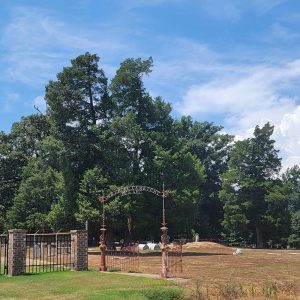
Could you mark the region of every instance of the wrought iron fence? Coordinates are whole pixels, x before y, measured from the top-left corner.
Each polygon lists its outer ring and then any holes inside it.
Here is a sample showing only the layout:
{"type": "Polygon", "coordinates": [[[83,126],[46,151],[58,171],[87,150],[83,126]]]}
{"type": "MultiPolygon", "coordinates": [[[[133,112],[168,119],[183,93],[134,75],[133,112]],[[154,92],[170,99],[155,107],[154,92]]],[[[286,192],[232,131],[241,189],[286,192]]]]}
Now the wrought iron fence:
{"type": "Polygon", "coordinates": [[[1,235],[0,236],[0,275],[6,275],[8,272],[8,236],[3,234],[1,235]]]}
{"type": "Polygon", "coordinates": [[[138,244],[135,244],[135,245],[123,247],[122,249],[114,250],[106,250],[106,265],[108,270],[111,271],[117,271],[138,272],[139,270],[139,251],[138,244]]]}
{"type": "Polygon", "coordinates": [[[173,242],[173,244],[170,248],[168,252],[168,260],[169,260],[168,264],[170,272],[174,274],[175,273],[181,273],[183,272],[182,257],[182,244],[173,242]]]}
{"type": "Polygon", "coordinates": [[[52,272],[53,271],[62,271],[71,269],[71,233],[56,233],[52,234],[26,234],[26,273],[52,272]]]}

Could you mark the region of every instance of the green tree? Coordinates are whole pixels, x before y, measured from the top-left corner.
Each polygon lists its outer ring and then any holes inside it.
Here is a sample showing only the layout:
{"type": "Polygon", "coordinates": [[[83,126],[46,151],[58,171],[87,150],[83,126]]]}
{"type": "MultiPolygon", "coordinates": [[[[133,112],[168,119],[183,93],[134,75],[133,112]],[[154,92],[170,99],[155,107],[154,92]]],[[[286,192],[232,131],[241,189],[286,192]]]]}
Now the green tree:
{"type": "Polygon", "coordinates": [[[291,217],[288,206],[288,200],[286,187],[280,182],[276,182],[278,183],[273,183],[268,194],[267,194],[265,198],[266,204],[266,210],[264,215],[262,215],[262,220],[265,227],[264,230],[264,235],[267,237],[269,246],[282,247],[286,247],[291,228],[291,217]]]}
{"type": "MultiPolygon", "coordinates": [[[[104,126],[109,120],[112,107],[107,90],[107,79],[103,71],[99,66],[99,57],[94,54],[86,53],[72,60],[70,67],[65,67],[62,72],[58,73],[56,81],[50,81],[46,88],[46,93],[45,98],[48,105],[48,112],[55,128],[55,137],[62,141],[65,149],[64,162],[61,170],[63,174],[65,183],[65,191],[64,195],[68,208],[69,215],[74,217],[76,209],[76,205],[75,201],[79,187],[79,183],[86,169],[93,168],[95,164],[101,160],[102,156],[101,146],[98,135],[98,128],[104,126]]],[[[70,226],[76,221],[70,219],[70,226]]]]}
{"type": "MultiPolygon", "coordinates": [[[[194,228],[199,216],[197,207],[201,204],[200,188],[205,179],[205,171],[199,159],[191,153],[183,141],[178,141],[172,148],[166,149],[158,146],[156,150],[156,156],[153,175],[154,178],[161,177],[159,182],[163,181],[170,195],[166,205],[167,211],[167,217],[170,229],[170,233],[183,237],[190,237],[192,228],[194,228]]],[[[158,212],[161,212],[161,203],[159,203],[158,212]]],[[[159,218],[161,218],[161,213],[159,213],[159,218]]]]}
{"type": "Polygon", "coordinates": [[[288,242],[292,247],[299,248],[300,246],[300,210],[298,210],[292,215],[291,222],[291,234],[289,237],[288,242]]]}
{"type": "Polygon", "coordinates": [[[52,134],[52,127],[51,122],[48,115],[38,114],[35,114],[20,118],[22,119],[18,122],[15,122],[12,126],[10,134],[11,138],[11,142],[15,151],[20,151],[26,156],[28,160],[35,157],[39,156],[39,145],[42,140],[52,134]]]}
{"type": "Polygon", "coordinates": [[[136,117],[137,124],[139,124],[144,129],[146,128],[149,122],[149,116],[151,115],[152,107],[152,99],[146,91],[142,79],[143,75],[148,75],[151,71],[152,64],[153,62],[151,57],[143,61],[140,58],[136,59],[127,59],[121,63],[120,67],[117,71],[115,76],[112,80],[110,88],[112,99],[116,107],[117,113],[121,117],[126,115],[129,112],[133,113],[136,117]]]}
{"type": "Polygon", "coordinates": [[[40,229],[44,230],[50,227],[47,219],[53,203],[57,203],[63,195],[63,181],[62,174],[56,171],[39,161],[31,161],[24,169],[22,175],[22,181],[17,193],[14,198],[14,202],[12,207],[8,213],[9,224],[10,228],[18,228],[27,229],[34,232],[36,229],[40,229]]]}
{"type": "Polygon", "coordinates": [[[98,56],[87,52],[71,61],[71,67],[65,67],[62,72],[58,73],[57,77],[57,81],[50,81],[46,88],[46,93],[45,98],[48,105],[48,111],[55,124],[62,133],[76,131],[76,128],[81,129],[87,133],[92,125],[96,125],[97,121],[106,119],[108,114],[107,91],[107,80],[103,70],[99,68],[98,64],[99,60],[98,56]]]}
{"type": "Polygon", "coordinates": [[[212,123],[206,122],[193,122],[191,117],[182,117],[181,120],[175,123],[175,131],[178,138],[183,140],[186,144],[190,152],[200,160],[205,169],[206,179],[201,185],[201,203],[198,209],[200,215],[195,229],[200,233],[202,237],[216,238],[220,236],[222,228],[221,225],[221,221],[223,218],[223,205],[219,198],[219,192],[221,188],[221,176],[227,169],[228,156],[233,138],[233,136],[221,133],[222,126],[217,126],[212,123]]]}
{"type": "Polygon", "coordinates": [[[0,132],[0,231],[6,228],[6,215],[8,210],[12,205],[14,196],[20,184],[22,170],[30,159],[35,158],[39,155],[39,145],[43,139],[51,134],[51,126],[49,119],[46,115],[38,115],[36,114],[21,118],[20,122],[15,122],[12,126],[11,132],[7,134],[0,132]]]}
{"type": "Polygon", "coordinates": [[[283,181],[286,184],[288,192],[289,198],[289,208],[292,214],[293,213],[299,210],[300,210],[300,167],[296,165],[291,168],[288,168],[284,174],[282,175],[283,181]]]}
{"type": "Polygon", "coordinates": [[[230,154],[228,166],[228,171],[222,177],[222,189],[219,194],[224,204],[224,218],[223,225],[227,235],[234,239],[240,240],[241,239],[247,242],[253,242],[253,237],[255,237],[257,246],[261,248],[268,239],[265,219],[268,208],[267,197],[274,183],[274,178],[278,175],[281,164],[278,152],[274,146],[275,141],[270,138],[273,133],[273,127],[268,123],[262,127],[256,126],[254,133],[254,137],[236,142],[230,154]]]}
{"type": "Polygon", "coordinates": [[[101,158],[101,152],[95,145],[99,142],[95,131],[98,126],[104,126],[109,116],[111,108],[107,90],[107,80],[103,70],[98,66],[99,56],[87,53],[72,60],[70,67],[65,67],[57,76],[57,81],[50,81],[46,88],[46,93],[45,98],[48,105],[48,112],[53,123],[56,129],[55,136],[62,140],[69,154],[70,172],[74,174],[72,179],[78,182],[84,171],[87,168],[93,167],[95,162],[101,158]]]}
{"type": "Polygon", "coordinates": [[[77,220],[83,224],[87,221],[91,221],[99,223],[102,214],[101,209],[102,209],[98,198],[102,195],[107,187],[107,183],[108,183],[107,179],[103,175],[103,170],[99,167],[94,167],[96,168],[86,170],[82,179],[80,183],[80,187],[77,200],[78,206],[78,211],[76,215],[77,220]]]}
{"type": "Polygon", "coordinates": [[[289,238],[289,244],[293,247],[300,247],[300,170],[299,166],[296,165],[291,168],[288,168],[283,175],[283,181],[286,186],[286,195],[288,199],[289,203],[289,209],[291,216],[291,234],[289,238]]]}
{"type": "Polygon", "coordinates": [[[23,168],[27,161],[27,157],[23,152],[19,151],[15,151],[11,140],[11,136],[0,131],[0,232],[6,229],[7,219],[7,210],[12,206],[13,202],[13,198],[19,186],[21,179],[21,172],[23,168]]]}

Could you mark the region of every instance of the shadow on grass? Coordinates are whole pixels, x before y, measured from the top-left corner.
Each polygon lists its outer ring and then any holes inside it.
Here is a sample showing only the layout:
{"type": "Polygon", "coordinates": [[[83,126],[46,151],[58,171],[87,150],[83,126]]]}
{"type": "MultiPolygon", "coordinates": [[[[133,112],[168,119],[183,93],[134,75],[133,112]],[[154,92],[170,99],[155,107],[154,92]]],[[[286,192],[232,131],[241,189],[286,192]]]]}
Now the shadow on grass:
{"type": "MultiPolygon", "coordinates": [[[[193,257],[202,256],[226,256],[231,255],[233,254],[225,253],[208,253],[190,252],[183,252],[182,255],[185,256],[195,256],[193,257]]],[[[160,251],[156,251],[158,252],[141,252],[138,254],[142,257],[157,257],[162,255],[160,251]]],[[[98,256],[100,255],[100,251],[97,252],[93,251],[94,252],[89,252],[88,255],[93,255],[98,256]]]]}
{"type": "Polygon", "coordinates": [[[233,254],[225,253],[207,253],[191,252],[185,252],[184,251],[183,256],[229,256],[227,255],[231,256],[233,254]]]}

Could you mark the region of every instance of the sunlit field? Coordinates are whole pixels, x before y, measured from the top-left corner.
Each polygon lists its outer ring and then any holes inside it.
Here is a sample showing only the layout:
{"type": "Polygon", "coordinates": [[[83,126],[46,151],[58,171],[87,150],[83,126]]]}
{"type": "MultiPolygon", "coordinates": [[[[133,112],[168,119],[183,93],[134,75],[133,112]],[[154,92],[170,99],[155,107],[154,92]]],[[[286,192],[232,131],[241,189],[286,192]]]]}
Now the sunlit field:
{"type": "MultiPolygon", "coordinates": [[[[183,273],[173,275],[186,280],[177,280],[178,284],[184,287],[187,297],[199,299],[201,293],[202,299],[206,297],[210,298],[229,299],[245,297],[251,298],[260,297],[287,299],[300,299],[300,250],[247,249],[243,249],[243,255],[232,255],[236,249],[212,243],[200,243],[194,247],[190,247],[184,246],[183,257],[183,273]]],[[[155,253],[143,252],[140,256],[139,270],[141,273],[159,275],[160,271],[161,261],[160,253],[155,253]]],[[[99,254],[89,255],[89,264],[91,268],[97,268],[99,261],[99,254]]]]}

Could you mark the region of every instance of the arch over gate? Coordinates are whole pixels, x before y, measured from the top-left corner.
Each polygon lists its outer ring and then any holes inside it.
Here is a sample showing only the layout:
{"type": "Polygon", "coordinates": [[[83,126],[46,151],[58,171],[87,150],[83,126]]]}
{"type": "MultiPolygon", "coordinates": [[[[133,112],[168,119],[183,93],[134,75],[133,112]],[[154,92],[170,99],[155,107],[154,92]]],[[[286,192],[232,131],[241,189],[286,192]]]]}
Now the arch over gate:
{"type": "Polygon", "coordinates": [[[132,186],[128,187],[124,187],[120,188],[115,191],[112,192],[106,196],[99,196],[99,201],[102,202],[106,201],[114,197],[119,195],[124,196],[132,194],[140,194],[143,192],[148,192],[156,195],[161,197],[165,197],[165,199],[168,195],[168,192],[164,191],[164,187],[163,186],[163,191],[160,191],[156,189],[146,186],[132,186]]]}
{"type": "Polygon", "coordinates": [[[162,198],[162,227],[160,228],[162,232],[161,239],[162,260],[161,277],[165,278],[169,277],[168,258],[168,241],[169,243],[168,228],[165,226],[167,225],[165,217],[165,198],[168,198],[169,193],[165,191],[163,183],[163,189],[162,191],[146,186],[135,186],[123,187],[116,190],[112,192],[106,196],[102,195],[98,197],[99,200],[102,204],[102,224],[100,230],[100,246],[99,244],[101,254],[100,265],[100,271],[107,271],[105,252],[106,254],[105,234],[106,230],[105,219],[105,202],[114,197],[119,195],[123,196],[133,194],[140,194],[143,192],[148,192],[156,195],[162,198]]]}

